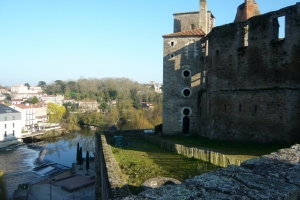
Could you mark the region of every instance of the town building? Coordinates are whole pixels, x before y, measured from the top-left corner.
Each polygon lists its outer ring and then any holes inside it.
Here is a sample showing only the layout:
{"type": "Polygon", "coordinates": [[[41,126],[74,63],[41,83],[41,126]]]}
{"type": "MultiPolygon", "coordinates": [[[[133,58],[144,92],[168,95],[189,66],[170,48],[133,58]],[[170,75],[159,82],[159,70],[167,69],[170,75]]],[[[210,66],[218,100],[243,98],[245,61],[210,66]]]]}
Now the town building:
{"type": "Polygon", "coordinates": [[[34,131],[34,127],[37,122],[35,110],[34,106],[29,104],[14,104],[16,105],[12,105],[9,107],[15,110],[16,110],[21,113],[21,127],[23,131],[34,131]]]}
{"type": "Polygon", "coordinates": [[[18,111],[7,106],[3,104],[0,104],[0,147],[3,147],[2,142],[13,140],[20,137],[21,135],[21,113],[18,111]]]}
{"type": "Polygon", "coordinates": [[[55,103],[61,105],[63,105],[64,95],[42,95],[40,98],[40,100],[46,102],[44,103],[48,103],[50,102],[55,103]]]}
{"type": "Polygon", "coordinates": [[[96,100],[80,100],[82,101],[78,101],[78,107],[80,111],[81,112],[96,111],[98,112],[99,110],[99,105],[96,100]]]}
{"type": "Polygon", "coordinates": [[[300,3],[268,13],[260,15],[257,3],[253,0],[246,0],[238,9],[235,22],[214,28],[214,17],[211,12],[207,11],[207,0],[200,0],[200,12],[174,14],[174,33],[163,36],[164,42],[163,74],[164,78],[163,113],[163,134],[196,134],[213,139],[262,142],[282,142],[291,143],[300,142],[300,61],[299,57],[300,47],[300,3]],[[284,30],[285,34],[284,38],[279,38],[279,17],[284,17],[285,23],[284,30]]]}

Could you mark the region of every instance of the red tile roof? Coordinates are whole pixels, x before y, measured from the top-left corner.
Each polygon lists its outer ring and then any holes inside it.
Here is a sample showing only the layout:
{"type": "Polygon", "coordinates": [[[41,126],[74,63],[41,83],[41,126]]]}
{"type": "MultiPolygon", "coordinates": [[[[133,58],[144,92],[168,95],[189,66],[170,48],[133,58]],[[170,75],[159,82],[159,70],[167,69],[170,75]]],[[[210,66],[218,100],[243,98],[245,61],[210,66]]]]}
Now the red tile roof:
{"type": "Polygon", "coordinates": [[[163,35],[163,38],[172,37],[191,36],[205,36],[206,34],[200,29],[195,29],[191,30],[188,30],[180,32],[173,33],[171,34],[163,35]]]}

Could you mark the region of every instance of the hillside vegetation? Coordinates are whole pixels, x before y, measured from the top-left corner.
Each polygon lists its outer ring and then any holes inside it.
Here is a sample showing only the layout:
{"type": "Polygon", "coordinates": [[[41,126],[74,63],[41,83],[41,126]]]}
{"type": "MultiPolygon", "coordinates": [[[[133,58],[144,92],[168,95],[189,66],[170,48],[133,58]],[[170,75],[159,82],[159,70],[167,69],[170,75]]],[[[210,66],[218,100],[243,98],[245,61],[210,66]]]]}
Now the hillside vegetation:
{"type": "Polygon", "coordinates": [[[102,79],[92,78],[81,78],[76,81],[72,80],[68,81],[57,80],[52,83],[47,85],[44,81],[39,81],[39,86],[43,87],[45,92],[50,95],[64,95],[64,98],[72,98],[77,101],[86,100],[93,100],[98,103],[97,112],[88,110],[83,113],[78,113],[78,107],[70,103],[65,104],[66,111],[63,119],[66,125],[66,130],[78,130],[79,126],[77,125],[88,124],[96,124],[102,126],[109,126],[113,124],[122,129],[134,129],[153,128],[157,125],[162,123],[162,93],[155,92],[153,85],[143,84],[138,83],[126,78],[106,78],[102,79]],[[146,108],[142,107],[142,102],[149,102],[154,106],[151,108],[146,108]]]}

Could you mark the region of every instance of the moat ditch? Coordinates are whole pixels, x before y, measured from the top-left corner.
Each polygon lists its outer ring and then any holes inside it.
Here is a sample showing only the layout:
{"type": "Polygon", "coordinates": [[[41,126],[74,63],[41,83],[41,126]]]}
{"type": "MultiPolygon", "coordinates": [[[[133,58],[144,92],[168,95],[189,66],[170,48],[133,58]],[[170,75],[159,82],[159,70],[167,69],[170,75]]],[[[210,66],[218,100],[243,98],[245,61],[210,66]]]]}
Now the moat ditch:
{"type": "MultiPolygon", "coordinates": [[[[131,138],[127,140],[131,145],[120,148],[117,148],[112,145],[110,147],[115,158],[122,172],[124,180],[127,182],[130,189],[133,194],[137,194],[143,190],[142,185],[146,180],[157,177],[170,177],[182,181],[207,172],[215,171],[218,167],[218,166],[212,164],[201,160],[180,155],[175,152],[169,151],[142,139],[135,138],[131,138]]],[[[197,147],[225,154],[232,159],[239,159],[243,161],[261,156],[289,146],[285,144],[265,144],[242,142],[219,141],[206,139],[198,136],[183,137],[181,136],[176,136],[174,137],[159,137],[162,139],[174,142],[175,143],[182,144],[188,147],[197,147]]]]}
{"type": "Polygon", "coordinates": [[[149,179],[157,177],[168,177],[176,179],[182,181],[189,178],[205,173],[216,170],[217,166],[211,164],[203,161],[192,158],[188,158],[182,155],[172,152],[168,151],[141,139],[133,138],[129,139],[130,145],[121,148],[117,148],[113,146],[110,146],[113,154],[122,172],[124,180],[127,182],[130,189],[133,194],[136,194],[142,191],[142,184],[149,179]]]}

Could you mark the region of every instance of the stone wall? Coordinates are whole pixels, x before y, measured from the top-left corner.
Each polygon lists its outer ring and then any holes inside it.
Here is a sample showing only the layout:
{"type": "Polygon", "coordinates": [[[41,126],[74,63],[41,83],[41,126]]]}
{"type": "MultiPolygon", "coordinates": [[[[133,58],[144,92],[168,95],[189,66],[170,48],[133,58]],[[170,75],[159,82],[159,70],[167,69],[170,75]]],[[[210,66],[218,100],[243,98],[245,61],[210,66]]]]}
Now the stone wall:
{"type": "Polygon", "coordinates": [[[208,173],[185,180],[179,185],[168,185],[155,189],[150,189],[143,192],[136,196],[128,196],[122,200],[139,200],[174,199],[233,199],[241,199],[245,200],[256,199],[271,199],[294,200],[300,199],[300,146],[299,144],[287,149],[283,149],[265,156],[245,161],[240,167],[232,165],[226,168],[221,168],[213,172],[208,173]]]}
{"type": "MultiPolygon", "coordinates": [[[[163,72],[164,76],[163,119],[163,133],[168,135],[186,133],[185,128],[188,127],[188,133],[197,134],[214,139],[261,142],[282,142],[287,143],[300,142],[300,90],[300,2],[295,5],[262,15],[252,17],[246,21],[228,24],[213,28],[211,32],[204,37],[179,36],[175,37],[164,37],[164,61],[163,72]],[[279,38],[279,22],[278,17],[285,17],[285,38],[279,38]],[[188,54],[191,44],[195,44],[196,54],[193,58],[188,54]],[[184,96],[182,92],[187,89],[191,91],[189,96],[184,96]],[[189,71],[190,76],[184,77],[185,71],[189,71]],[[187,108],[189,114],[184,114],[187,108]]],[[[248,4],[255,1],[247,1],[248,4]]]]}
{"type": "Polygon", "coordinates": [[[110,148],[106,141],[105,135],[100,135],[100,133],[96,132],[95,137],[96,148],[95,149],[95,167],[96,177],[95,182],[96,186],[95,195],[96,199],[115,199],[130,195],[130,191],[126,183],[123,178],[120,168],[115,160],[110,148]]]}
{"type": "Polygon", "coordinates": [[[201,74],[207,74],[206,83],[200,82],[199,106],[201,135],[210,138],[232,140],[245,140],[263,142],[285,142],[287,143],[300,142],[300,124],[298,119],[300,118],[300,58],[300,2],[295,5],[280,10],[251,18],[247,21],[217,27],[201,41],[202,45],[206,45],[206,50],[203,55],[205,61],[201,65],[201,74]],[[285,38],[278,38],[278,31],[279,27],[278,20],[279,16],[285,16],[285,38]]]}
{"type": "Polygon", "coordinates": [[[183,31],[187,30],[191,30],[192,28],[197,29],[199,29],[199,11],[197,12],[193,12],[179,13],[175,13],[174,16],[174,33],[183,31]]]}
{"type": "Polygon", "coordinates": [[[222,167],[226,167],[230,165],[235,165],[239,166],[241,164],[242,160],[237,159],[233,159],[221,153],[212,151],[210,150],[192,147],[187,147],[183,145],[172,142],[165,140],[163,140],[158,137],[152,135],[146,134],[141,134],[141,137],[145,140],[162,148],[176,153],[182,155],[183,155],[189,158],[193,158],[208,162],[214,165],[222,167]]]}

